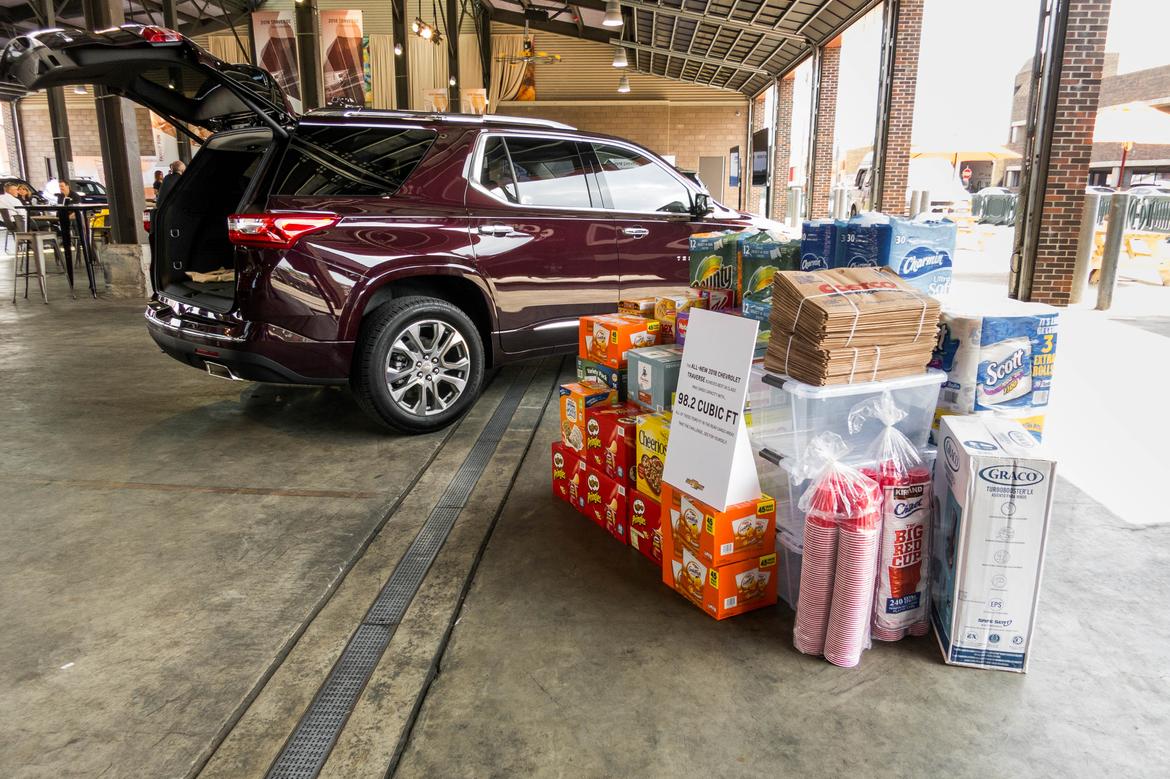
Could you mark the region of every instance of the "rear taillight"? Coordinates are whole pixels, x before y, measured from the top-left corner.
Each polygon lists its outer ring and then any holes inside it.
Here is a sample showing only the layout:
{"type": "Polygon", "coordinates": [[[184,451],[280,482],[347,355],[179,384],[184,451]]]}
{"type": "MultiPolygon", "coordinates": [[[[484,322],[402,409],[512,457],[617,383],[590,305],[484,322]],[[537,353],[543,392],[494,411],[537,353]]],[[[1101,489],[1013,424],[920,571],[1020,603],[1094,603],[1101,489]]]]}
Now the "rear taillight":
{"type": "Polygon", "coordinates": [[[265,248],[288,249],[304,236],[331,226],[340,221],[336,214],[311,213],[263,213],[259,214],[235,214],[228,217],[228,238],[233,244],[265,248]]]}
{"type": "Polygon", "coordinates": [[[183,37],[179,32],[166,28],[150,25],[138,27],[137,33],[144,40],[150,43],[172,43],[182,41],[183,37]]]}
{"type": "Polygon", "coordinates": [[[142,217],[143,225],[145,232],[149,234],[150,233],[151,223],[152,209],[144,209],[142,217]]]}

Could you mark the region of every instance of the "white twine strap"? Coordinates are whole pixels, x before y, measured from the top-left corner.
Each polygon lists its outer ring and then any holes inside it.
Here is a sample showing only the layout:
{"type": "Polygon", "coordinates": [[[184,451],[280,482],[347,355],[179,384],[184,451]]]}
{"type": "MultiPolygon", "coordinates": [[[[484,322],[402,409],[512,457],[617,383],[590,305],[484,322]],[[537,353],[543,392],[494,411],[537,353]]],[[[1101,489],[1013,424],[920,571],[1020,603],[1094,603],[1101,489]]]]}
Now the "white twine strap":
{"type": "Polygon", "coordinates": [[[852,347],[853,353],[853,360],[849,377],[846,383],[852,384],[858,362],[859,350],[857,347],[852,347]]]}
{"type": "Polygon", "coordinates": [[[881,347],[874,345],[875,355],[873,372],[871,376],[871,381],[876,381],[876,377],[879,369],[881,353],[881,347]]]}
{"type": "Polygon", "coordinates": [[[792,342],[794,335],[789,335],[788,341],[785,354],[784,371],[785,375],[790,375],[788,368],[789,362],[789,358],[791,347],[792,342]]]}

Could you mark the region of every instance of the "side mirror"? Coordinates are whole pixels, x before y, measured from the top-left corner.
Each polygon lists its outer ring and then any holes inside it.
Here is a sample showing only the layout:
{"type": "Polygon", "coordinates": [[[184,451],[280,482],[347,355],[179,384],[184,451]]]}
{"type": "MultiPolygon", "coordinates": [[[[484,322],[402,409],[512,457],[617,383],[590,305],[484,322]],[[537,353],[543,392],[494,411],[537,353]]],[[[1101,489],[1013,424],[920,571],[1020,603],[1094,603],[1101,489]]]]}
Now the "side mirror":
{"type": "Polygon", "coordinates": [[[693,196],[693,202],[691,210],[691,215],[697,219],[701,219],[714,210],[711,204],[709,195],[702,193],[695,193],[693,196]]]}

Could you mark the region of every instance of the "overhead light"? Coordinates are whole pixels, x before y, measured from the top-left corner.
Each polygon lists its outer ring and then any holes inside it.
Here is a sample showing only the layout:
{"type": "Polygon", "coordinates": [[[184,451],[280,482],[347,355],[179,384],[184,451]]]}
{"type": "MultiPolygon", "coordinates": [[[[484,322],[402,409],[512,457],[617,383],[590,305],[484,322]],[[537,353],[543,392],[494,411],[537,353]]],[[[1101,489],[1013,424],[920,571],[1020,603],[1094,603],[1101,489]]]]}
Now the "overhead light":
{"type": "Polygon", "coordinates": [[[433,37],[434,33],[432,29],[427,25],[420,30],[419,35],[425,40],[429,40],[433,37]]]}
{"type": "Polygon", "coordinates": [[[628,61],[626,51],[624,47],[618,45],[615,49],[612,65],[615,68],[624,68],[628,67],[628,61]]]}
{"type": "Polygon", "coordinates": [[[450,87],[455,87],[457,83],[457,81],[455,77],[451,75],[448,82],[450,87]]]}
{"type": "Polygon", "coordinates": [[[602,24],[608,27],[620,27],[624,24],[621,12],[619,0],[607,0],[606,2],[604,18],[602,24]]]}
{"type": "Polygon", "coordinates": [[[401,43],[396,43],[393,48],[394,54],[397,56],[401,56],[403,53],[403,48],[401,43]]]}
{"type": "Polygon", "coordinates": [[[630,93],[630,85],[629,81],[628,76],[623,74],[619,79],[617,90],[620,93],[630,93]]]}
{"type": "Polygon", "coordinates": [[[83,95],[87,94],[86,86],[79,84],[74,86],[73,92],[78,95],[83,95]]]}
{"type": "Polygon", "coordinates": [[[421,29],[423,25],[422,21],[418,17],[411,24],[411,30],[413,34],[419,34],[421,29]]]}

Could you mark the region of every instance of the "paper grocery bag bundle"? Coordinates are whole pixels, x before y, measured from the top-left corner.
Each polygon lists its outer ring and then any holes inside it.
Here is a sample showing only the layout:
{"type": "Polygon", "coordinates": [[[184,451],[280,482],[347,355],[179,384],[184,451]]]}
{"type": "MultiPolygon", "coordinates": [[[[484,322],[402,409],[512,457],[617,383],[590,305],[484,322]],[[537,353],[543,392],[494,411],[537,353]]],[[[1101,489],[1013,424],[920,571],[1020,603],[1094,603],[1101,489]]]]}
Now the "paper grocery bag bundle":
{"type": "Polygon", "coordinates": [[[765,360],[765,367],[811,385],[867,382],[921,373],[929,362],[937,334],[939,303],[910,286],[888,268],[860,267],[807,272],[793,271],[777,272],[773,281],[772,334],[765,360]]]}

